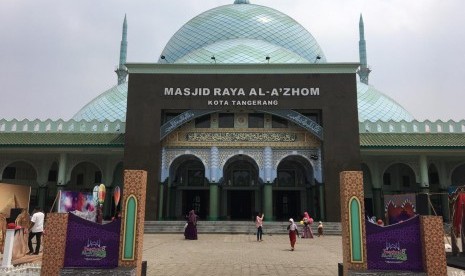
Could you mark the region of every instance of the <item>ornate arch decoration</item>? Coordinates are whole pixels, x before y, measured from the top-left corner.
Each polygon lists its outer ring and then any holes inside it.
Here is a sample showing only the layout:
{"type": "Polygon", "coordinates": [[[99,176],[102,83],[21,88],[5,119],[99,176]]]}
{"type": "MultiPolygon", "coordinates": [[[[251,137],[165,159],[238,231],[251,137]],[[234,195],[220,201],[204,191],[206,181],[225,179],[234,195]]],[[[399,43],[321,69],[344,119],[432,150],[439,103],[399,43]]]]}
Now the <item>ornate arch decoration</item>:
{"type": "Polygon", "coordinates": [[[305,129],[316,136],[319,141],[323,141],[323,127],[314,121],[300,113],[289,109],[284,110],[257,110],[257,111],[277,116],[292,122],[301,127],[305,129]]]}
{"type": "Polygon", "coordinates": [[[179,115],[172,119],[167,122],[160,127],[160,141],[164,139],[165,137],[178,128],[184,124],[196,118],[206,115],[218,112],[221,110],[188,110],[179,115]]]}
{"type": "MultiPolygon", "coordinates": [[[[257,111],[277,116],[292,122],[305,129],[316,136],[320,141],[323,141],[323,127],[314,121],[300,113],[289,109],[284,110],[257,110],[257,111]]],[[[187,122],[199,117],[214,113],[222,111],[220,110],[188,110],[177,116],[164,124],[160,128],[160,141],[164,139],[168,135],[176,129],[187,122]]]]}
{"type": "Polygon", "coordinates": [[[312,164],[312,162],[308,157],[303,154],[299,152],[290,152],[282,156],[274,162],[273,169],[277,170],[280,164],[286,159],[293,156],[301,158],[308,162],[313,168],[314,164],[312,164]]]}
{"type": "Polygon", "coordinates": [[[276,174],[279,166],[286,158],[294,156],[297,157],[301,158],[310,164],[311,168],[312,166],[313,177],[317,182],[322,183],[323,183],[323,174],[322,170],[321,157],[316,160],[312,160],[312,157],[307,156],[304,154],[300,152],[290,152],[286,154],[285,154],[278,159],[273,161],[276,161],[273,165],[273,170],[275,173],[274,178],[278,177],[277,176],[276,174]]]}
{"type": "Polygon", "coordinates": [[[237,157],[245,157],[252,166],[254,166],[257,171],[257,179],[259,183],[263,183],[263,179],[261,179],[260,172],[262,168],[261,168],[257,162],[257,161],[253,156],[246,153],[239,152],[228,156],[228,157],[224,159],[220,166],[220,171],[221,175],[220,177],[220,181],[224,181],[224,176],[225,170],[230,164],[235,162],[237,157]]]}
{"type": "MultiPolygon", "coordinates": [[[[204,159],[203,157],[194,152],[188,151],[186,151],[186,152],[178,154],[177,154],[171,159],[169,161],[167,165],[167,167],[169,171],[171,170],[173,165],[175,165],[177,164],[175,163],[180,161],[180,159],[185,158],[192,157],[199,160],[206,170],[208,168],[208,164],[204,159]]],[[[185,161],[181,161],[181,163],[183,162],[185,161]]]]}

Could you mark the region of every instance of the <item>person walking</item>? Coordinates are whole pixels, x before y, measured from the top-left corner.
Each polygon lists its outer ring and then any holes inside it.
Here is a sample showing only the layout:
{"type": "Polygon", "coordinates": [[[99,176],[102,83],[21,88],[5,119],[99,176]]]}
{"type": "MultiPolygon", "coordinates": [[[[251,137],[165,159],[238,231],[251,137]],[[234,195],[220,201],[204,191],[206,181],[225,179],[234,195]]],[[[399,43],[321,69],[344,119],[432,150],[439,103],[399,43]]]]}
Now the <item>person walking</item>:
{"type": "Polygon", "coordinates": [[[256,222],[257,232],[257,241],[262,241],[263,229],[262,230],[263,225],[263,221],[264,215],[263,213],[258,213],[256,217],[255,224],[256,222]]]}
{"type": "Polygon", "coordinates": [[[290,218],[289,221],[289,226],[288,224],[287,229],[289,232],[289,236],[291,248],[291,251],[294,251],[295,247],[296,240],[298,235],[299,235],[298,231],[297,226],[294,222],[293,218],[290,218]]]}
{"type": "Polygon", "coordinates": [[[193,240],[197,240],[197,229],[196,227],[198,216],[196,215],[194,210],[191,210],[187,216],[187,225],[184,232],[185,239],[193,240]]]}
{"type": "Polygon", "coordinates": [[[34,209],[29,228],[29,232],[28,245],[29,250],[28,254],[31,255],[31,254],[38,255],[40,250],[41,243],[41,239],[44,228],[44,220],[45,216],[40,207],[35,207],[34,209]],[[35,236],[36,238],[36,247],[35,251],[33,250],[32,241],[32,240],[35,236]]]}
{"type": "Polygon", "coordinates": [[[318,237],[323,236],[323,225],[321,221],[319,221],[318,230],[318,237]]]}
{"type": "Polygon", "coordinates": [[[313,233],[311,229],[311,225],[313,224],[313,219],[309,216],[308,212],[304,212],[304,216],[302,220],[303,222],[303,229],[302,238],[314,238],[313,233]]]}

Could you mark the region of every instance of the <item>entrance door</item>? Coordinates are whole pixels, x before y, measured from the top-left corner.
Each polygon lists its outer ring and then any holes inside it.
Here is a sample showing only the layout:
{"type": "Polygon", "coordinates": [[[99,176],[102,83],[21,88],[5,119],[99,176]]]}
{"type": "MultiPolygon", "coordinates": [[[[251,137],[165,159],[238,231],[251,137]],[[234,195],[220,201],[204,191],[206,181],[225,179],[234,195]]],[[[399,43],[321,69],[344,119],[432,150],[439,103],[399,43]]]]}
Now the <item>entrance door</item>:
{"type": "Polygon", "coordinates": [[[287,220],[290,218],[294,218],[295,221],[299,221],[304,211],[300,210],[301,205],[300,198],[300,191],[274,191],[275,214],[277,219],[280,220],[287,220]]]}
{"type": "Polygon", "coordinates": [[[254,194],[254,191],[228,191],[228,200],[229,204],[230,216],[232,220],[249,220],[253,219],[254,194]]]}
{"type": "Polygon", "coordinates": [[[195,210],[195,212],[200,218],[205,219],[207,216],[207,204],[209,204],[209,194],[208,190],[186,190],[182,193],[184,193],[183,199],[183,206],[184,214],[187,214],[191,209],[195,210]]]}

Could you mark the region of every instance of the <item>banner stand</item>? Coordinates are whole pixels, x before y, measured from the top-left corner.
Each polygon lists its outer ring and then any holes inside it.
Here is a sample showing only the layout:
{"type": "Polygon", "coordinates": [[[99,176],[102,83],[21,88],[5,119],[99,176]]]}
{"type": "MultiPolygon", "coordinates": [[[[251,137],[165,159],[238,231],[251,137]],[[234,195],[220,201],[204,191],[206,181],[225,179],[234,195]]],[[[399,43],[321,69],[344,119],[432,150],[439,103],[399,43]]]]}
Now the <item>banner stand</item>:
{"type": "MultiPolygon", "coordinates": [[[[442,276],[447,274],[447,267],[444,246],[444,234],[442,217],[434,216],[420,216],[420,241],[417,241],[417,245],[421,248],[422,261],[423,267],[421,271],[368,270],[367,251],[368,244],[364,210],[363,175],[362,171],[342,171],[340,175],[341,220],[342,234],[343,260],[343,269],[342,274],[351,276],[360,275],[407,275],[405,276],[415,275],[442,276]]],[[[394,251],[402,248],[397,244],[386,244],[389,255],[395,253],[394,251]],[[395,250],[388,251],[392,246],[395,250]]]]}
{"type": "Polygon", "coordinates": [[[147,175],[147,171],[137,170],[124,170],[124,186],[122,203],[121,230],[119,238],[118,267],[114,268],[64,268],[65,259],[67,244],[66,239],[68,231],[68,226],[69,214],[65,213],[48,213],[46,222],[47,236],[44,240],[44,247],[42,263],[41,276],[49,276],[68,275],[72,276],[93,275],[100,275],[137,276],[142,275],[145,270],[143,265],[142,258],[145,206],[147,175]]]}

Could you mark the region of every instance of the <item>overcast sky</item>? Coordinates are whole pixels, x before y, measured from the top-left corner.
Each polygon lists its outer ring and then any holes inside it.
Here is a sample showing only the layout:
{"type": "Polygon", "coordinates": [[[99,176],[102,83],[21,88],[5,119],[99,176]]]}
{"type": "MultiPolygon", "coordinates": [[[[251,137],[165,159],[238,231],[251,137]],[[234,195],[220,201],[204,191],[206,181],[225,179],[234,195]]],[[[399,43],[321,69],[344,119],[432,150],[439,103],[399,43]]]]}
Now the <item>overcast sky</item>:
{"type": "MultiPolygon", "coordinates": [[[[69,119],[88,102],[116,84],[116,75],[113,71],[118,63],[122,24],[125,12],[128,18],[128,62],[156,62],[168,40],[187,21],[204,11],[222,5],[231,4],[234,0],[90,0],[68,1],[44,0],[0,0],[0,118],[13,119],[69,119]]],[[[319,43],[323,50],[328,62],[358,62],[358,17],[363,13],[369,65],[373,71],[370,76],[370,83],[403,106],[418,120],[465,120],[465,15],[465,0],[459,0],[250,0],[254,4],[264,5],[279,10],[293,18],[309,30],[319,43]]]]}

